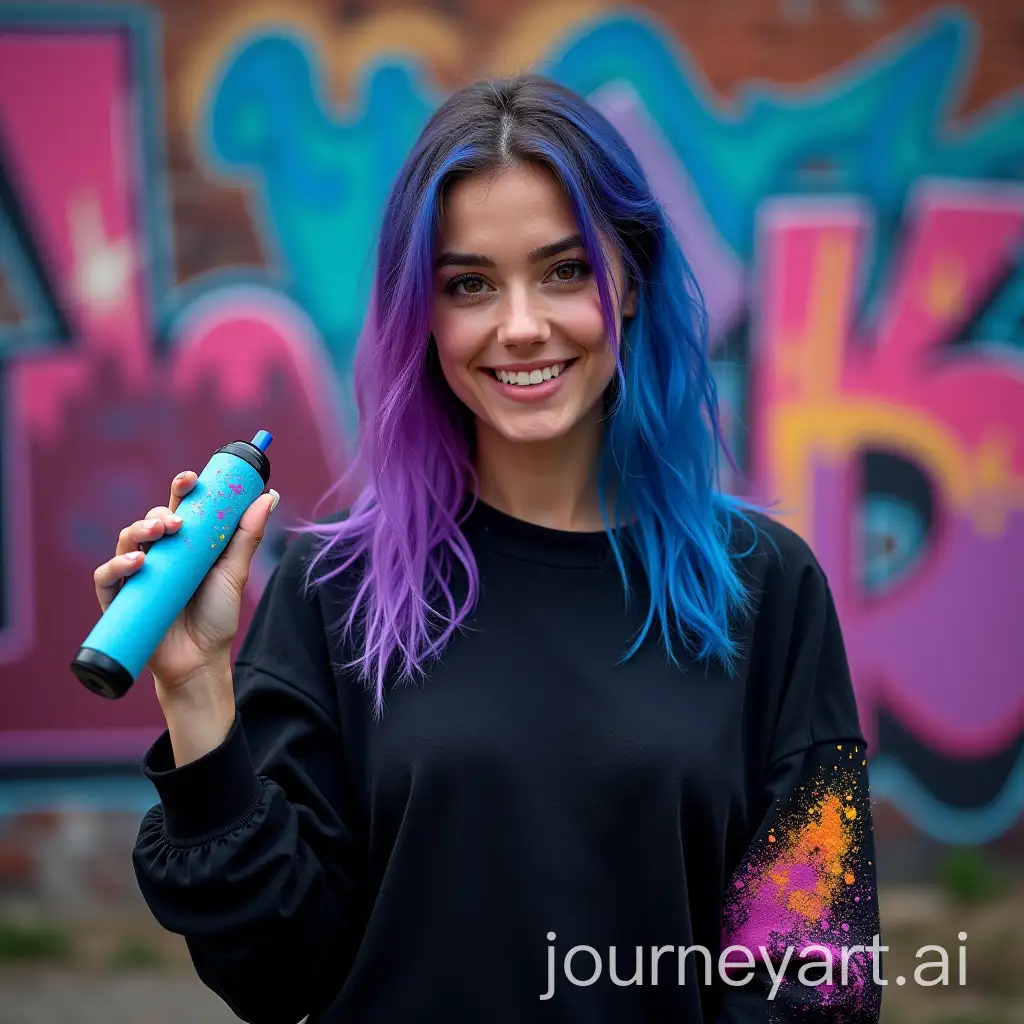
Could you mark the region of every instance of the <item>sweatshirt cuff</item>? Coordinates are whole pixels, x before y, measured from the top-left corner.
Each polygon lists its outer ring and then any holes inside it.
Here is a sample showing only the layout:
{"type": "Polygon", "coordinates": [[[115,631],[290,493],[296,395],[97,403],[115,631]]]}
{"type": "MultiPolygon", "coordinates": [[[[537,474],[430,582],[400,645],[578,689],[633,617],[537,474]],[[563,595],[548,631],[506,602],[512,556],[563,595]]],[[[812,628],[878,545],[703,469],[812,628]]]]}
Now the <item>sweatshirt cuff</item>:
{"type": "Polygon", "coordinates": [[[142,772],[155,786],[163,809],[165,831],[169,838],[179,841],[195,841],[228,831],[242,823],[260,799],[262,786],[255,770],[238,711],[227,735],[220,745],[198,759],[180,767],[175,767],[169,734],[166,730],[152,745],[142,759],[142,772]]]}

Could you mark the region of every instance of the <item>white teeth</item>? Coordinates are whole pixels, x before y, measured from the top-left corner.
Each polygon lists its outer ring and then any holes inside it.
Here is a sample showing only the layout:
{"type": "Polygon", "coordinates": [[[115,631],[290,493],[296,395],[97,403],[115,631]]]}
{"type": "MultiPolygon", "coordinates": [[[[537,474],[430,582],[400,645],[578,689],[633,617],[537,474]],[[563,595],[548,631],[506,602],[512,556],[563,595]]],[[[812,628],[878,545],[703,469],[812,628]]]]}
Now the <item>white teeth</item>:
{"type": "Polygon", "coordinates": [[[510,372],[503,370],[494,371],[497,378],[503,383],[521,386],[529,386],[541,383],[558,376],[565,369],[566,363],[559,363],[528,372],[524,371],[510,372]]]}

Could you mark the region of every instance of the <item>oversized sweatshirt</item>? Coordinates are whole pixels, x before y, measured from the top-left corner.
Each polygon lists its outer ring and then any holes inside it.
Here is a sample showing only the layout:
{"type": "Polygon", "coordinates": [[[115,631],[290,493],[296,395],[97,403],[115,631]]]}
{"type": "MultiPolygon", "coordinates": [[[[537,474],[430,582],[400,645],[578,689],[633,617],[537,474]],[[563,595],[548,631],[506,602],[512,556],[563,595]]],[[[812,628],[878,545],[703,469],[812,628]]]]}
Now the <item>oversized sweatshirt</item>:
{"type": "Polygon", "coordinates": [[[738,566],[750,593],[750,609],[734,624],[740,654],[733,668],[695,660],[676,642],[678,665],[668,659],[656,624],[633,657],[623,659],[646,620],[648,590],[633,560],[628,602],[605,534],[559,531],[520,521],[479,502],[464,528],[477,564],[481,591],[470,618],[419,682],[388,685],[384,717],[374,719],[371,695],[351,667],[355,642],[335,628],[348,609],[355,580],[348,575],[306,594],[302,584],[313,541],[303,537],[289,547],[262,596],[235,664],[236,720],[222,744],[194,762],[176,767],[166,732],[149,749],[141,766],[160,797],[141,824],[133,859],[141,892],[162,926],[185,937],[199,977],[244,1020],[260,1024],[434,1024],[753,1024],[757,1022],[875,1022],[879,1014],[878,914],[866,752],[840,626],[827,579],[804,540],[774,520],[759,516],[733,533],[738,566]]]}

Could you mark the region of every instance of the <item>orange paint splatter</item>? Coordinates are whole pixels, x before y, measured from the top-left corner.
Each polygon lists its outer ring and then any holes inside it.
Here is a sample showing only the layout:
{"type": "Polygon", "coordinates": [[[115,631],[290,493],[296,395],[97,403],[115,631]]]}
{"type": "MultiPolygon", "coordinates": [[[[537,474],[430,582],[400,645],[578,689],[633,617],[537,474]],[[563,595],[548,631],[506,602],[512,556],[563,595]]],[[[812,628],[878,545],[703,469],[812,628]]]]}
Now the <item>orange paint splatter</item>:
{"type": "MultiPolygon", "coordinates": [[[[853,840],[848,823],[852,819],[839,794],[827,791],[807,809],[803,822],[786,840],[773,863],[765,873],[758,897],[797,914],[808,923],[818,922],[834,903],[845,879],[852,876],[846,865],[852,851],[853,840]],[[765,887],[765,882],[775,890],[770,893],[765,887]]],[[[769,843],[775,843],[775,836],[768,835],[769,843]]]]}

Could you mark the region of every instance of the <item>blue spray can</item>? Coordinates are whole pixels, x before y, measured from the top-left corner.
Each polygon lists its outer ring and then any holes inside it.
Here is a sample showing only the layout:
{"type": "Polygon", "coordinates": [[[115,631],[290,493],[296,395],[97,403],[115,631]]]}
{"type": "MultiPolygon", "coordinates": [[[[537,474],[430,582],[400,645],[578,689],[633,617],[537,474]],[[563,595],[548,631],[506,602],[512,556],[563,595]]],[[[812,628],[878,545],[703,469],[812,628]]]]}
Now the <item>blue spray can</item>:
{"type": "Polygon", "coordinates": [[[176,532],[159,538],[149,547],[142,567],[127,579],[84,642],[71,665],[72,672],[89,690],[113,700],[125,695],[229,541],[247,507],[262,494],[271,474],[266,450],[273,436],[262,429],[251,442],[233,441],[217,451],[199,476],[194,488],[181,501],[175,512],[184,520],[176,532]]]}

